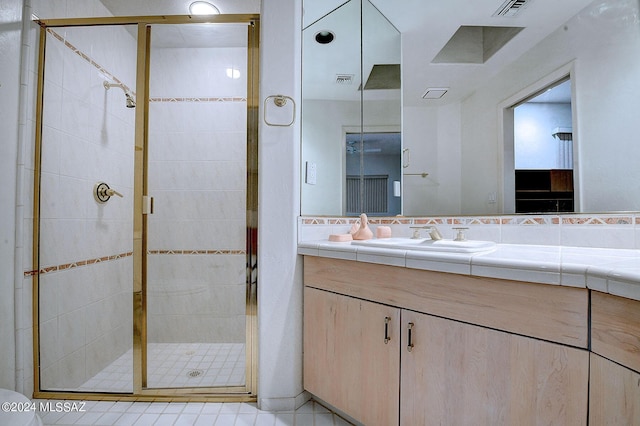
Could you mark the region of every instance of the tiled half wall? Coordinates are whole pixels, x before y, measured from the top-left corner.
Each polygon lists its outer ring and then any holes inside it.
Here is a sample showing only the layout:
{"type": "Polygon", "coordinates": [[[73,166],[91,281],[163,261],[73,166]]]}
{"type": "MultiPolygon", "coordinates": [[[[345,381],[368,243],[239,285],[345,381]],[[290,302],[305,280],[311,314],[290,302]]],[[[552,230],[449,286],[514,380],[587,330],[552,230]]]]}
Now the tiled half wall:
{"type": "MultiPolygon", "coordinates": [[[[370,227],[374,230],[378,225],[391,226],[393,236],[409,238],[412,234],[411,226],[436,225],[445,238],[454,238],[453,227],[468,227],[466,234],[468,239],[494,241],[498,243],[610,248],[633,249],[640,249],[640,212],[614,214],[532,215],[478,216],[369,218],[370,227]]],[[[315,217],[305,216],[298,219],[298,240],[303,241],[327,239],[330,234],[347,233],[354,223],[358,222],[358,218],[332,217],[315,217]]]]}

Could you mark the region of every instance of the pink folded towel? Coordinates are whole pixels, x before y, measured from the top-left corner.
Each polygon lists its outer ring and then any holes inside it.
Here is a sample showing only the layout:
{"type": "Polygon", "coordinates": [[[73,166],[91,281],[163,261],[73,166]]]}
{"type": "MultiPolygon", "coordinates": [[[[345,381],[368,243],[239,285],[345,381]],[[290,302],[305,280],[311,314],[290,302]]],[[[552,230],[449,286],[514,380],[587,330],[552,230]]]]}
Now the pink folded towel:
{"type": "Polygon", "coordinates": [[[390,238],[392,235],[391,228],[388,226],[378,226],[376,229],[376,237],[379,238],[390,238]]]}
{"type": "Polygon", "coordinates": [[[334,242],[341,242],[352,241],[353,239],[352,235],[350,234],[331,234],[329,237],[329,241],[334,242]]]}

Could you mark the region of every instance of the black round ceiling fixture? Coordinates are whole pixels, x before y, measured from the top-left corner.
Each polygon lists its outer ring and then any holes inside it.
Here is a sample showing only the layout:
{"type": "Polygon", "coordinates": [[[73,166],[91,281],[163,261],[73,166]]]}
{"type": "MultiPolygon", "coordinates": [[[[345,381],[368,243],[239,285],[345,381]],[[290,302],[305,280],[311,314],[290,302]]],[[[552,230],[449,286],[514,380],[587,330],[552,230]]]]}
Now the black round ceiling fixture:
{"type": "Polygon", "coordinates": [[[334,40],[335,36],[334,33],[328,30],[323,30],[316,33],[315,38],[316,42],[320,43],[321,44],[326,44],[330,43],[334,40]]]}

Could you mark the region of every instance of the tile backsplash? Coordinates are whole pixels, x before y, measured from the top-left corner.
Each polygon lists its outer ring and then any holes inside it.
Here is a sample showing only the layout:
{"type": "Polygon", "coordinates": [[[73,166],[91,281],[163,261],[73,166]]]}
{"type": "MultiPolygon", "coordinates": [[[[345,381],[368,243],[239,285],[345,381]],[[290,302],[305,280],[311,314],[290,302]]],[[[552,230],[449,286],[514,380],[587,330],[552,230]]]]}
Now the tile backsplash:
{"type": "MultiPolygon", "coordinates": [[[[470,216],[414,217],[370,217],[369,223],[375,235],[375,228],[380,225],[391,227],[393,237],[409,237],[413,234],[411,226],[435,225],[446,238],[454,238],[454,227],[468,227],[465,233],[468,239],[477,240],[488,240],[508,244],[522,244],[630,249],[640,249],[640,212],[632,213],[606,214],[536,215],[470,216]]],[[[298,240],[302,241],[327,239],[330,234],[348,233],[353,224],[360,220],[356,217],[323,217],[301,216],[298,220],[298,240]]]]}

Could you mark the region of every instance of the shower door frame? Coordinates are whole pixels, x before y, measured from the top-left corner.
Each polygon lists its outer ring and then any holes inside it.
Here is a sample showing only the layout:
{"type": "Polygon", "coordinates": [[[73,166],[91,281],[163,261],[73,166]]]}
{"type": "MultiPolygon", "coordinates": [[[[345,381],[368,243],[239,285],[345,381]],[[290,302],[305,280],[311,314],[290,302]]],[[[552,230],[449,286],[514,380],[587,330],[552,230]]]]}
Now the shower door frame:
{"type": "Polygon", "coordinates": [[[36,102],[33,220],[33,251],[32,260],[34,269],[32,302],[33,314],[34,398],[55,399],[162,401],[253,402],[257,400],[258,343],[257,314],[258,147],[259,103],[259,48],[260,18],[258,14],[227,14],[204,16],[179,15],[48,19],[34,21],[40,26],[36,102]],[[247,129],[246,240],[246,341],[245,385],[221,387],[147,388],[147,217],[148,184],[149,86],[151,26],[166,24],[203,24],[207,23],[228,24],[247,24],[247,69],[249,76],[247,83],[247,129]],[[103,26],[115,26],[120,25],[137,25],[136,97],[134,157],[133,278],[133,392],[85,392],[40,390],[39,305],[39,282],[40,194],[44,80],[44,68],[47,28],[103,26]]]}

